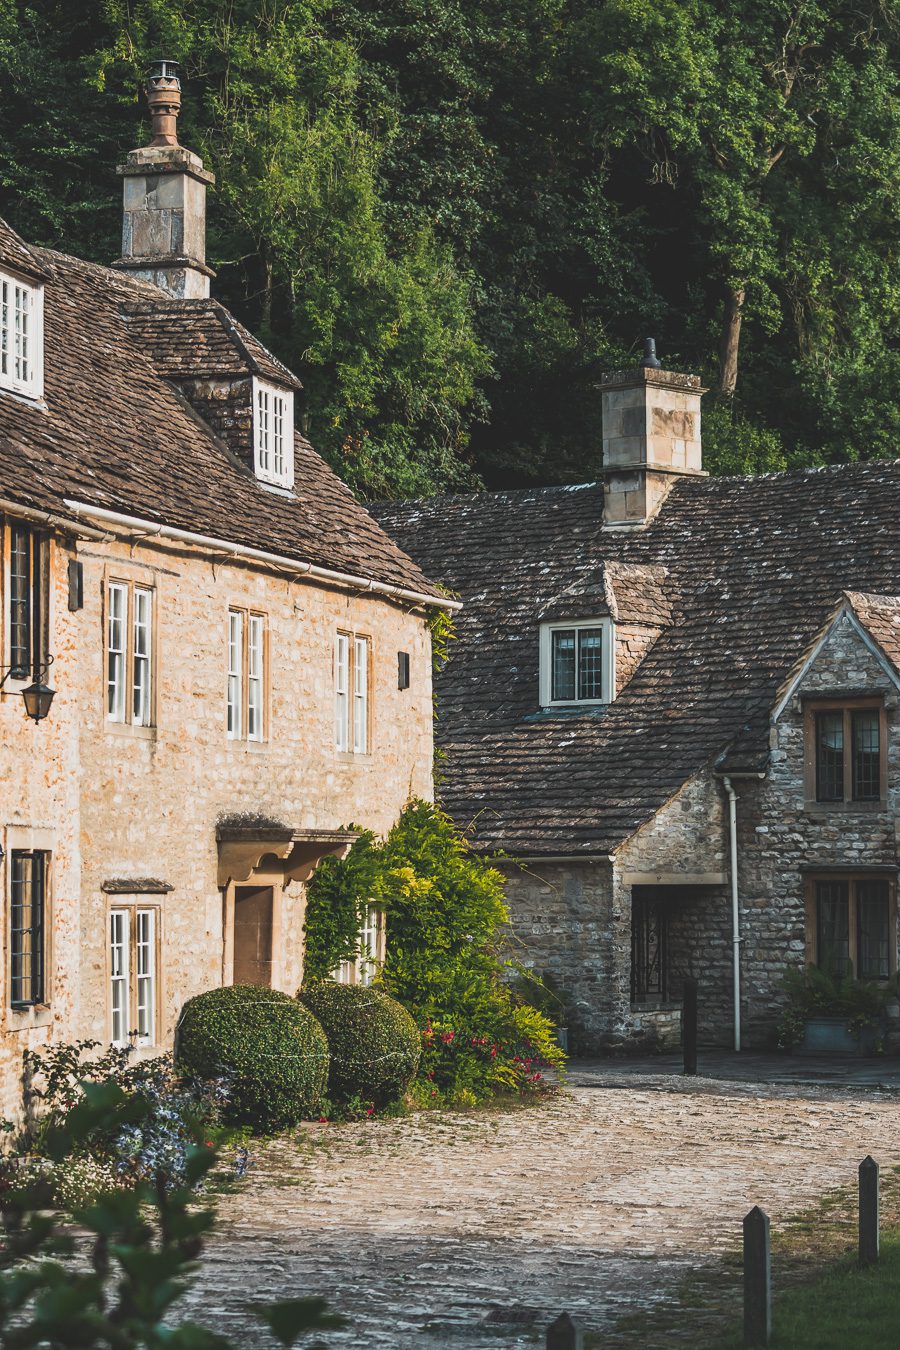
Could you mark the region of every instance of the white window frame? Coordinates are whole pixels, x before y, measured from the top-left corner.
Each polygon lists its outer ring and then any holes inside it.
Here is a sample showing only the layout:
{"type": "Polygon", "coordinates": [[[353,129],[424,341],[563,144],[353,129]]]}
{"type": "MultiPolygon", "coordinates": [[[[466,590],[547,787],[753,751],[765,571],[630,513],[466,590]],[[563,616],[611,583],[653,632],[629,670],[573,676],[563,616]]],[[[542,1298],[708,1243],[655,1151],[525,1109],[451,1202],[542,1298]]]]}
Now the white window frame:
{"type": "Polygon", "coordinates": [[[342,961],[331,975],[337,983],[367,987],[373,982],[384,963],[386,952],[386,915],[384,907],[370,902],[365,907],[362,926],[358,936],[358,949],[355,959],[342,961]]]}
{"type": "Polygon", "coordinates": [[[612,701],[615,695],[615,637],[614,624],[609,617],[594,619],[589,618],[541,624],[539,638],[540,669],[539,684],[540,707],[553,707],[604,706],[612,701]],[[601,699],[552,699],[552,666],[553,634],[562,631],[578,631],[587,629],[601,629],[602,635],[601,699]]]}
{"type": "Polygon", "coordinates": [[[106,704],[106,719],[109,723],[139,727],[153,726],[154,700],[154,630],[155,590],[152,586],[111,577],[106,584],[105,641],[104,645],[106,704]]]}
{"type": "Polygon", "coordinates": [[[335,710],[335,746],[338,753],[368,754],[370,746],[370,704],[371,638],[367,635],[340,631],[336,634],[334,654],[335,710]]]}
{"type": "Polygon", "coordinates": [[[294,393],[253,376],[252,385],[252,413],[255,474],[261,481],[288,489],[294,486],[294,393]]]}
{"type": "Polygon", "coordinates": [[[231,605],[228,611],[226,641],[227,663],[226,686],[226,734],[230,741],[262,742],[266,739],[267,645],[267,618],[265,614],[231,605]]]}
{"type": "Polygon", "coordinates": [[[43,395],[43,325],[44,291],[43,284],[28,280],[11,272],[0,270],[0,387],[32,400],[39,400],[43,395]],[[27,367],[23,373],[23,361],[27,367]]]}
{"type": "Polygon", "coordinates": [[[368,638],[356,636],[353,645],[353,753],[358,754],[366,754],[368,750],[369,731],[368,724],[368,703],[369,660],[370,644],[368,638]]]}
{"type": "Polygon", "coordinates": [[[110,995],[110,1041],[115,1047],[150,1046],[157,1044],[159,993],[158,964],[160,907],[140,903],[137,899],[128,899],[111,907],[108,916],[108,948],[110,995]]]}

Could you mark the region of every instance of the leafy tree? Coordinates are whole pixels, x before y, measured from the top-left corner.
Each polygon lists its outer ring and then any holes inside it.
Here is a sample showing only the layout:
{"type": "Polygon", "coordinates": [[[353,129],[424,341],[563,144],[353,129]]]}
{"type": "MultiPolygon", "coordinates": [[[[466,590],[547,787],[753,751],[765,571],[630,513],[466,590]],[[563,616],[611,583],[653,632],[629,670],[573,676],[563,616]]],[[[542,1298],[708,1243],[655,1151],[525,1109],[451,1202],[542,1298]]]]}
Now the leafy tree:
{"type": "Polygon", "coordinates": [[[742,323],[749,314],[770,339],[790,326],[794,358],[804,360],[854,334],[885,347],[885,319],[896,314],[897,286],[873,275],[873,254],[883,260],[895,252],[899,218],[896,185],[900,164],[900,87],[897,72],[897,5],[879,0],[732,0],[667,0],[649,5],[625,0],[584,7],[579,47],[585,54],[586,89],[597,133],[611,152],[628,147],[643,154],[654,183],[687,200],[698,231],[706,294],[719,290],[718,388],[731,396],[737,387],[742,323]],[[876,286],[864,299],[863,277],[876,286]]]}
{"type": "Polygon", "coordinates": [[[29,237],[107,261],[119,251],[112,162],[142,138],[137,82],[143,60],[165,48],[186,64],[184,135],[219,175],[209,242],[219,293],[297,369],[307,386],[306,427],[317,445],[360,493],[380,497],[453,488],[591,478],[600,459],[599,373],[632,358],[645,334],[655,332],[666,364],[699,371],[712,386],[708,459],[716,470],[895,454],[900,410],[897,357],[900,124],[898,0],[434,0],[86,0],[0,0],[0,209],[29,237]]]}

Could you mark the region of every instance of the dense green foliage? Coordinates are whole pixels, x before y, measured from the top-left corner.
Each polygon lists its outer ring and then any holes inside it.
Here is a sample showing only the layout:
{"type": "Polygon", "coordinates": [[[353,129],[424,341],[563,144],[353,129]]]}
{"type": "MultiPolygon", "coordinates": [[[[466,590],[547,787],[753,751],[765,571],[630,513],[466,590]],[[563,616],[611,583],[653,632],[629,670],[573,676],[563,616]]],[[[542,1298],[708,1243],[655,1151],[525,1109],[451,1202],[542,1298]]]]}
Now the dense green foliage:
{"type": "Polygon", "coordinates": [[[239,985],[209,990],[188,1001],[181,1012],[176,1035],[175,1058],[178,1066],[202,1079],[223,1082],[227,1095],[221,1110],[226,1121],[268,1131],[283,1129],[314,1113],[325,1090],[328,1074],[328,1048],[325,1036],[312,1014],[287,995],[273,989],[239,985]]]}
{"type": "MultiPolygon", "coordinates": [[[[38,1347],[114,1347],[119,1350],[234,1350],[230,1339],[185,1319],[174,1328],[166,1322],[184,1291],[213,1221],[213,1212],[197,1205],[196,1189],[217,1162],[217,1154],[197,1128],[187,1149],[177,1185],[167,1171],[149,1176],[132,1189],[106,1189],[75,1210],[76,1226],[61,1220],[49,1207],[56,1201],[43,1174],[24,1181],[8,1153],[0,1162],[0,1341],[6,1350],[34,1350],[38,1347]]],[[[55,1117],[46,1134],[47,1155],[60,1175],[78,1166],[97,1140],[153,1131],[154,1104],[145,1093],[129,1091],[113,1078],[85,1083],[72,1107],[55,1117]]],[[[253,1309],[284,1345],[292,1345],[309,1330],[343,1325],[343,1320],[327,1313],[322,1299],[294,1299],[253,1309]]],[[[61,1084],[69,1071],[60,1059],[49,1070],[61,1084]]]]}
{"type": "Polygon", "coordinates": [[[323,1027],[328,1043],[330,1057],[328,1096],[331,1102],[339,1104],[355,1097],[376,1107],[382,1107],[402,1098],[416,1074],[421,1054],[421,1039],[415,1023],[407,1011],[395,1000],[379,989],[339,984],[332,981],[319,981],[304,986],[298,997],[323,1027]]]}
{"type": "Polygon", "coordinates": [[[112,166],[121,152],[146,139],[136,84],[144,60],[164,49],[185,63],[184,141],[200,151],[219,178],[212,204],[210,249],[219,294],[299,371],[307,387],[306,429],[346,479],[369,496],[423,492],[473,483],[550,482],[594,475],[600,447],[599,372],[633,355],[646,332],[655,332],[667,364],[698,370],[713,387],[705,427],[707,465],[718,471],[746,471],[895,453],[900,407],[898,242],[900,238],[900,4],[895,0],[434,0],[111,0],[0,0],[0,209],[26,236],[106,261],[118,254],[119,205],[112,166]]]}
{"type": "Polygon", "coordinates": [[[378,861],[373,846],[373,836],[363,832],[341,866],[336,866],[336,860],[326,857],[315,873],[314,882],[308,889],[304,934],[304,980],[309,983],[328,979],[342,962],[355,960],[359,955],[360,934],[364,920],[365,909],[372,896],[378,868],[378,861]]]}
{"type": "MultiPolygon", "coordinates": [[[[86,1040],[25,1050],[23,1058],[26,1127],[17,1135],[16,1148],[7,1160],[7,1175],[38,1178],[57,1204],[68,1210],[87,1205],[96,1194],[111,1189],[125,1189],[147,1182],[174,1188],[184,1183],[190,1149],[199,1133],[206,1141],[221,1141],[228,1132],[220,1127],[225,1094],[222,1083],[195,1080],[175,1073],[171,1055],[150,1059],[136,1058],[132,1048],[102,1047],[97,1041],[86,1040]],[[63,1167],[55,1162],[48,1147],[75,1107],[84,1102],[91,1085],[112,1082],[124,1092],[137,1116],[134,1122],[111,1113],[111,1130],[96,1129],[84,1135],[78,1148],[66,1156],[63,1167]]],[[[247,1151],[239,1146],[235,1169],[242,1173],[247,1151]]]]}
{"type": "Polygon", "coordinates": [[[513,991],[504,976],[510,972],[505,943],[507,918],[502,875],[485,861],[470,854],[449,818],[429,802],[413,801],[382,844],[363,834],[345,859],[325,858],[309,886],[307,941],[317,945],[322,968],[332,970],[340,957],[328,919],[323,897],[344,913],[357,913],[367,900],[385,909],[387,932],[386,958],[378,983],[411,1013],[423,1035],[423,1054],[418,1093],[426,1101],[479,1100],[498,1090],[530,1091],[542,1083],[540,1064],[561,1062],[551,1023],[513,991]]]}
{"type": "Polygon", "coordinates": [[[883,1015],[887,999],[893,991],[889,987],[877,982],[858,979],[851,974],[841,976],[812,965],[802,970],[788,971],[784,981],[789,1001],[781,1020],[779,1044],[787,1048],[802,1039],[806,1019],[817,1017],[843,1018],[850,1033],[856,1035],[866,1027],[878,1027],[883,1015]]]}

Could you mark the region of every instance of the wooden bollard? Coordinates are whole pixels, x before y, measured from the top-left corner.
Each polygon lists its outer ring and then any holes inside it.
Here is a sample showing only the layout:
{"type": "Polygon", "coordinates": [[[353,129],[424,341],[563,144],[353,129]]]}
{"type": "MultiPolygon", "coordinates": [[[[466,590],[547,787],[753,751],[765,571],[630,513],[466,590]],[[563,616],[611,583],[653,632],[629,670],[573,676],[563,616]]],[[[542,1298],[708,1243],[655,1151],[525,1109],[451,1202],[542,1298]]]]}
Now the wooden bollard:
{"type": "Polygon", "coordinates": [[[683,1071],[685,1075],[696,1075],[697,1069],[698,1016],[697,1007],[698,983],[693,977],[684,980],[683,993],[682,1025],[683,1071]]]}
{"type": "Polygon", "coordinates": [[[859,1263],[861,1268],[877,1264],[879,1257],[880,1233],[879,1165],[868,1155],[859,1166],[859,1263]]]}
{"type": "Polygon", "coordinates": [[[765,1347],[770,1344],[772,1329],[770,1230],[769,1218],[760,1207],[755,1206],[743,1219],[744,1315],[744,1345],[748,1347],[765,1347]]]}
{"type": "Polygon", "coordinates": [[[563,1313],[548,1327],[546,1335],[546,1350],[583,1350],[583,1335],[573,1322],[567,1313],[563,1313]]]}

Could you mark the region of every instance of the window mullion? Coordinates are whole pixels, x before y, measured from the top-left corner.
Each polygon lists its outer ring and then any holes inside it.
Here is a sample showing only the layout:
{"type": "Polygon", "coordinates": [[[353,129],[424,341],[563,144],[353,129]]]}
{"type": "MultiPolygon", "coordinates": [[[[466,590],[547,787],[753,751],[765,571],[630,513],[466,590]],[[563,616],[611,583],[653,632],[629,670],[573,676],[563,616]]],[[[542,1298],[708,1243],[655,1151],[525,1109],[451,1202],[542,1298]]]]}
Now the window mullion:
{"type": "Polygon", "coordinates": [[[856,750],[854,741],[852,715],[850,709],[845,707],[843,711],[844,765],[844,803],[853,802],[853,782],[856,750]]]}

